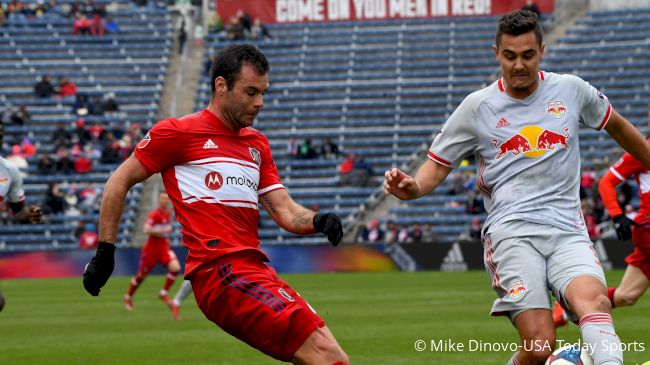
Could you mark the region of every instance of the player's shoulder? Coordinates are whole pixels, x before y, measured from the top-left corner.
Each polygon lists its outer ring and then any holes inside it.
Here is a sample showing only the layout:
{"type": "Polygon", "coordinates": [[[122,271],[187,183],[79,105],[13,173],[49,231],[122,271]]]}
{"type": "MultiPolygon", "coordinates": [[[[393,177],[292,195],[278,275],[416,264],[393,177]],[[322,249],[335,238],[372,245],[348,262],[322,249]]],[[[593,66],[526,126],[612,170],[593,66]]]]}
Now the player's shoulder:
{"type": "Polygon", "coordinates": [[[4,167],[11,176],[12,177],[16,176],[16,175],[20,174],[20,172],[17,166],[12,162],[2,157],[0,157],[0,167],[4,167]]]}
{"type": "Polygon", "coordinates": [[[499,79],[490,85],[481,89],[475,91],[466,96],[463,102],[474,109],[478,108],[480,105],[491,98],[496,97],[500,92],[499,79]]]}
{"type": "Polygon", "coordinates": [[[255,128],[251,127],[249,127],[241,129],[240,134],[241,137],[247,137],[252,139],[256,139],[264,143],[268,143],[268,139],[267,138],[262,132],[255,128]]]}
{"type": "Polygon", "coordinates": [[[561,84],[562,86],[571,85],[577,87],[584,86],[587,82],[578,76],[571,74],[562,74],[550,72],[544,72],[545,78],[545,82],[549,84],[561,84]]]}

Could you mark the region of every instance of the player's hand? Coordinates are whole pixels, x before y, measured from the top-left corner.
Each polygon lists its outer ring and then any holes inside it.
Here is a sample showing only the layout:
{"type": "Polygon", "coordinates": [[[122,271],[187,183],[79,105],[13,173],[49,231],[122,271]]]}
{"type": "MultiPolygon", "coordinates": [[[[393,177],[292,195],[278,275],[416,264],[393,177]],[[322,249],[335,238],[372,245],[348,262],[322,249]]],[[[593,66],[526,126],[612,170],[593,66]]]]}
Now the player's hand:
{"type": "Polygon", "coordinates": [[[403,200],[413,199],[417,198],[420,190],[420,186],[414,178],[394,167],[393,169],[385,171],[385,179],[383,185],[385,194],[387,195],[391,194],[403,200]]]}
{"type": "Polygon", "coordinates": [[[624,214],[619,215],[612,218],[614,222],[614,226],[616,230],[617,236],[620,241],[626,241],[631,239],[632,234],[631,230],[633,225],[637,225],[634,221],[630,219],[624,214]]]}
{"type": "Polygon", "coordinates": [[[316,231],[322,233],[326,235],[333,246],[337,246],[341,240],[343,236],[343,232],[341,219],[337,214],[333,213],[317,213],[313,218],[313,225],[316,231]]]}
{"type": "Polygon", "coordinates": [[[40,207],[33,205],[34,206],[30,206],[30,207],[27,214],[27,219],[30,224],[37,224],[41,222],[41,211],[40,207]]]}
{"type": "Polygon", "coordinates": [[[107,242],[99,242],[99,244],[95,255],[88,264],[87,264],[83,274],[83,285],[87,292],[94,296],[99,296],[100,288],[104,286],[112,273],[114,268],[114,257],[115,245],[107,242]]]}

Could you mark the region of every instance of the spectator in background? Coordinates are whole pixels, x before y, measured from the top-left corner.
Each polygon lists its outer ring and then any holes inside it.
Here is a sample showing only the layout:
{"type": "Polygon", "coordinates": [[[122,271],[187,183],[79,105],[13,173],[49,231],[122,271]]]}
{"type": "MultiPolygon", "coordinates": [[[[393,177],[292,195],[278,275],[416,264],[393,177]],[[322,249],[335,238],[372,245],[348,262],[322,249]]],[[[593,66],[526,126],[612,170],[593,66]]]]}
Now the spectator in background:
{"type": "Polygon", "coordinates": [[[44,98],[54,96],[55,90],[50,80],[50,76],[45,75],[41,77],[41,80],[34,85],[34,94],[38,97],[44,98]]]}
{"type": "Polygon", "coordinates": [[[119,105],[116,100],[115,94],[111,92],[111,93],[106,94],[103,106],[103,109],[107,116],[117,116],[117,113],[119,113],[119,105]]]}
{"type": "Polygon", "coordinates": [[[76,173],[83,174],[88,173],[92,171],[93,163],[86,153],[82,153],[75,159],[74,164],[74,169],[76,173]]]}
{"type": "Polygon", "coordinates": [[[417,243],[418,243],[422,242],[423,232],[418,223],[414,223],[411,228],[410,232],[409,233],[410,242],[417,243]]]}
{"type": "Polygon", "coordinates": [[[241,9],[239,9],[236,14],[236,17],[238,21],[242,26],[247,34],[251,32],[251,19],[249,15],[246,12],[241,9]]]}
{"type": "Polygon", "coordinates": [[[46,199],[44,209],[44,214],[50,214],[55,215],[63,213],[65,207],[64,196],[63,192],[61,192],[59,184],[55,183],[49,183],[48,187],[48,191],[46,195],[46,199]]]}
{"type": "Polygon", "coordinates": [[[358,234],[357,238],[357,242],[364,242],[375,243],[382,242],[384,238],[384,231],[380,228],[379,223],[377,219],[371,219],[366,226],[362,227],[358,234]]]}
{"type": "Polygon", "coordinates": [[[90,133],[87,129],[85,125],[85,119],[81,118],[77,120],[76,124],[76,128],[73,133],[79,143],[84,144],[90,142],[92,138],[90,133]]]}
{"type": "Polygon", "coordinates": [[[432,227],[430,223],[425,223],[423,226],[421,242],[426,243],[433,243],[436,241],[437,237],[436,233],[432,230],[432,227]]]}
{"type": "Polygon", "coordinates": [[[88,111],[90,115],[103,115],[104,113],[104,104],[101,99],[99,95],[92,95],[92,100],[89,105],[88,111]]]}
{"type": "Polygon", "coordinates": [[[328,138],[324,142],[320,147],[320,149],[319,154],[327,159],[336,158],[340,155],[340,153],[338,145],[328,138]]]}
{"type": "Polygon", "coordinates": [[[186,25],[184,16],[183,18],[182,16],[182,20],[178,30],[178,54],[182,54],[184,50],[187,38],[186,25]]]}
{"type": "Polygon", "coordinates": [[[450,195],[460,195],[464,193],[465,192],[464,183],[464,179],[462,173],[463,172],[454,172],[453,174],[452,181],[450,189],[448,193],[450,195]]]}
{"type": "Polygon", "coordinates": [[[11,147],[11,154],[5,158],[7,160],[14,164],[21,172],[22,177],[26,176],[26,172],[28,168],[28,162],[23,155],[20,145],[16,144],[11,147]]]}
{"type": "Polygon", "coordinates": [[[466,234],[468,239],[473,240],[480,240],[481,238],[481,231],[483,227],[483,225],[480,218],[478,217],[473,217],[468,227],[467,233],[466,234]]]}
{"type": "Polygon", "coordinates": [[[475,189],[467,196],[466,207],[466,213],[471,214],[481,214],[485,212],[482,194],[477,190],[479,189],[475,189]]]}
{"type": "Polygon", "coordinates": [[[583,199],[581,202],[581,206],[583,218],[590,238],[593,240],[597,239],[600,235],[600,234],[597,222],[593,213],[593,202],[589,199],[583,199]]]}
{"type": "Polygon", "coordinates": [[[295,138],[291,137],[287,143],[287,155],[291,158],[296,158],[298,155],[298,146],[295,138]]]}
{"type": "Polygon", "coordinates": [[[300,159],[311,159],[317,156],[316,150],[313,147],[311,143],[311,139],[306,139],[303,143],[298,146],[297,157],[300,159]]]}
{"type": "Polygon", "coordinates": [[[10,116],[10,119],[11,123],[16,124],[21,126],[27,123],[28,125],[31,121],[31,116],[29,112],[27,110],[25,105],[21,104],[20,106],[19,104],[18,110],[14,111],[10,116]]]}
{"type": "Polygon", "coordinates": [[[36,156],[37,152],[37,148],[36,147],[31,140],[27,137],[26,137],[22,139],[21,145],[21,149],[23,157],[28,158],[35,156],[36,156]]]}
{"type": "Polygon", "coordinates": [[[271,39],[271,36],[267,28],[263,23],[262,25],[260,18],[255,18],[255,19],[250,31],[250,36],[252,39],[261,40],[266,40],[271,39]]]}
{"type": "Polygon", "coordinates": [[[81,13],[88,17],[92,17],[96,13],[96,9],[95,5],[92,0],[85,0],[83,5],[80,9],[81,13]]]}
{"type": "Polygon", "coordinates": [[[368,186],[372,172],[372,167],[364,161],[362,157],[352,153],[348,155],[347,159],[342,162],[339,168],[340,178],[340,185],[345,186],[368,186]]]}
{"type": "Polygon", "coordinates": [[[72,112],[79,116],[84,116],[88,114],[89,104],[88,100],[88,96],[84,94],[80,94],[76,95],[75,100],[72,106],[72,112]]]}
{"type": "Polygon", "coordinates": [[[117,34],[119,31],[119,26],[117,22],[111,17],[107,17],[104,22],[104,26],[106,33],[113,34],[117,34]]]}
{"type": "Polygon", "coordinates": [[[526,0],[526,4],[522,7],[522,10],[526,10],[531,11],[537,15],[538,19],[541,19],[541,12],[539,8],[534,2],[533,0],[526,0]]]}
{"type": "Polygon", "coordinates": [[[74,170],[74,163],[70,157],[70,154],[67,148],[61,146],[57,151],[57,155],[58,159],[57,164],[57,168],[56,166],[57,171],[63,174],[71,174],[74,170]]]}
{"type": "Polygon", "coordinates": [[[57,162],[51,159],[49,153],[43,153],[40,158],[38,162],[37,168],[39,175],[53,175],[57,173],[57,162]]]}
{"type": "Polygon", "coordinates": [[[216,58],[216,55],[214,54],[210,54],[207,60],[205,60],[203,65],[204,69],[204,74],[209,75],[212,65],[214,62],[216,58]]]}
{"type": "Polygon", "coordinates": [[[223,31],[223,24],[222,20],[220,16],[217,12],[212,12],[208,25],[208,32],[211,33],[217,33],[217,34],[223,31]]]}
{"type": "Polygon", "coordinates": [[[585,167],[581,173],[580,188],[580,198],[583,199],[589,197],[593,197],[592,191],[595,185],[598,178],[597,174],[595,172],[592,167],[585,167]]]}
{"type": "Polygon", "coordinates": [[[0,27],[4,27],[6,20],[6,18],[4,6],[0,5],[0,27]]]}
{"type": "Polygon", "coordinates": [[[92,35],[99,36],[103,36],[105,32],[105,26],[104,21],[100,16],[99,14],[94,14],[90,23],[90,30],[92,35]]]}
{"type": "Polygon", "coordinates": [[[75,84],[66,77],[59,77],[59,94],[60,98],[66,101],[70,101],[74,100],[75,96],[77,93],[77,89],[75,84]]]}
{"type": "Polygon", "coordinates": [[[77,14],[76,17],[75,21],[73,23],[73,35],[78,35],[76,34],[85,35],[90,35],[91,33],[91,27],[92,25],[90,20],[83,14],[77,14]]]}
{"type": "Polygon", "coordinates": [[[86,223],[84,226],[84,230],[81,234],[79,238],[79,248],[86,250],[96,249],[98,245],[99,241],[99,237],[96,231],[96,226],[91,223],[86,223]]]}
{"type": "Polygon", "coordinates": [[[389,244],[398,243],[399,228],[394,221],[388,221],[386,225],[385,239],[385,243],[391,245],[389,244]]]}
{"type": "Polygon", "coordinates": [[[241,40],[245,38],[244,28],[236,16],[230,17],[230,21],[226,28],[226,35],[227,39],[232,41],[241,40]]]}
{"type": "Polygon", "coordinates": [[[410,239],[410,233],[408,227],[405,225],[399,225],[398,238],[398,243],[407,243],[411,242],[410,239]]]}

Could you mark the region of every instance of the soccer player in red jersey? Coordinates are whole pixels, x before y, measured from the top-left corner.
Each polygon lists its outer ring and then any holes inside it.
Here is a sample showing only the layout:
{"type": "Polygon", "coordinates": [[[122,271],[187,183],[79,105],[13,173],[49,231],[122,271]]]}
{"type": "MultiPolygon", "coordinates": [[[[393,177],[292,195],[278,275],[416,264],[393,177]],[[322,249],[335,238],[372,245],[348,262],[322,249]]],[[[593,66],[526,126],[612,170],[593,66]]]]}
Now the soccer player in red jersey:
{"type": "Polygon", "coordinates": [[[137,146],[134,153],[116,171],[107,182],[100,211],[100,244],[84,273],[84,286],[91,295],[97,296],[113,271],[116,233],[126,194],[133,185],[144,180],[154,173],[160,172],[182,229],[184,247],[189,249],[184,276],[190,280],[198,306],[205,316],[227,332],[268,355],[280,360],[300,364],[349,364],[349,359],[323,321],[306,301],[276,274],[264,252],[260,249],[258,235],[258,201],[281,228],[296,234],[324,233],[332,244],[337,245],[343,236],[341,219],[335,213],[316,213],[294,202],[282,184],[266,136],[251,127],[263,104],[263,97],[269,86],[267,59],[256,47],[248,45],[234,45],[224,49],[218,54],[211,71],[212,98],[207,108],[181,118],[171,118],[158,122],[137,146]]]}
{"type": "MultiPolygon", "coordinates": [[[[617,287],[610,287],[607,292],[612,308],[633,305],[646,291],[650,285],[650,171],[637,159],[626,152],[605,174],[599,183],[599,192],[605,206],[612,218],[619,240],[624,241],[632,239],[634,246],[634,251],[626,257],[627,268],[621,281],[617,287]],[[639,189],[640,197],[640,207],[633,221],[627,217],[622,209],[618,204],[616,186],[632,177],[635,178],[639,189]]],[[[557,302],[553,314],[555,326],[564,326],[567,322],[565,311],[557,302]]]]}
{"type": "Polygon", "coordinates": [[[169,197],[165,191],[161,191],[159,195],[158,207],[150,212],[147,220],[144,226],[144,231],[149,237],[142,249],[137,275],[132,279],[127,292],[124,297],[124,305],[127,310],[133,310],[133,306],[132,297],[142,282],[146,279],[147,275],[151,272],[157,263],[159,263],[166,267],[168,271],[164,285],[159,294],[159,298],[169,306],[173,313],[175,313],[174,306],[168,295],[169,288],[173,285],[180,269],[180,264],[174,252],[170,249],[167,235],[173,231],[171,220],[171,209],[169,197]]]}

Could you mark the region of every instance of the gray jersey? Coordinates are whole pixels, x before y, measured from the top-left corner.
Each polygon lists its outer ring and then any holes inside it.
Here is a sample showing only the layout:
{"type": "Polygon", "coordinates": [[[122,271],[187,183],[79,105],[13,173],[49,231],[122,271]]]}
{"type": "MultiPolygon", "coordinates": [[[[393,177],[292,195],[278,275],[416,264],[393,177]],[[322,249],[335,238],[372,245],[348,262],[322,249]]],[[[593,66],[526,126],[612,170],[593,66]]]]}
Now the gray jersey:
{"type": "Polygon", "coordinates": [[[0,156],[0,202],[11,203],[16,203],[24,200],[24,195],[22,177],[18,168],[10,162],[0,156]]]}
{"type": "Polygon", "coordinates": [[[580,168],[579,141],[579,124],[600,130],[609,120],[612,110],[608,99],[594,87],[576,76],[551,73],[539,71],[540,84],[536,91],[524,100],[512,99],[505,91],[503,80],[499,80],[491,85],[468,96],[449,118],[430,146],[429,158],[448,167],[457,167],[465,156],[474,152],[478,163],[477,185],[483,195],[488,217],[484,227],[489,231],[492,225],[513,220],[521,220],[550,225],[573,231],[584,231],[579,195],[580,168]]]}

